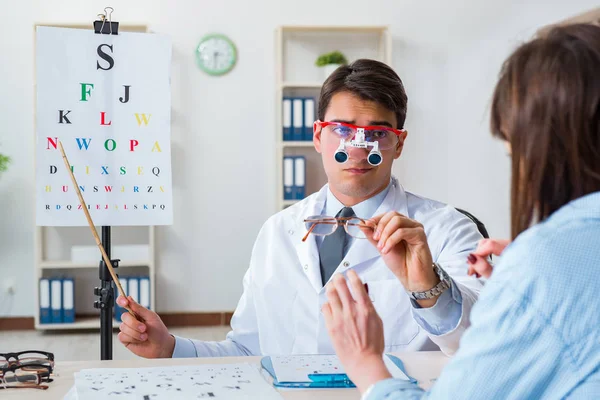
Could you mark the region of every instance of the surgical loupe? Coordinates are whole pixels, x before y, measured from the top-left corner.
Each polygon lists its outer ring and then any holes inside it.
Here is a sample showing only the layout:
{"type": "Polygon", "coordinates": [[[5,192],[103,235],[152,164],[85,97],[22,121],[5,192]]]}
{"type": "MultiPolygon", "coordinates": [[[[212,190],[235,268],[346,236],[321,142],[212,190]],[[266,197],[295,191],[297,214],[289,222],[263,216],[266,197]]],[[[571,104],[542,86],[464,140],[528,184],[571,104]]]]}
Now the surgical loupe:
{"type": "Polygon", "coordinates": [[[334,159],[339,163],[345,163],[350,158],[345,148],[349,147],[367,149],[372,147],[367,157],[367,160],[370,165],[377,166],[383,161],[381,152],[379,150],[379,145],[378,141],[367,142],[365,139],[365,128],[358,128],[355,137],[349,141],[345,141],[344,139],[340,139],[340,144],[334,155],[334,159]]]}

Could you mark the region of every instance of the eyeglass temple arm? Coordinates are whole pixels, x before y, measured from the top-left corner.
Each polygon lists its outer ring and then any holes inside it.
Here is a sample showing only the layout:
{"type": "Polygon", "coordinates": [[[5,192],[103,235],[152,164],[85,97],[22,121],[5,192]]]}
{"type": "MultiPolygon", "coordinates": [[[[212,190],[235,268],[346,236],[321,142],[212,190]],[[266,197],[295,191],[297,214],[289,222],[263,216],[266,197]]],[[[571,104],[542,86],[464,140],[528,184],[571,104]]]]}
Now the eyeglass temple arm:
{"type": "Polygon", "coordinates": [[[304,237],[303,236],[302,242],[304,242],[312,231],[313,231],[316,226],[316,225],[321,224],[338,225],[339,223],[338,221],[334,222],[326,221],[311,221],[309,222],[313,222],[313,224],[304,237]]]}
{"type": "Polygon", "coordinates": [[[317,221],[317,223],[313,223],[313,224],[307,232],[305,236],[302,238],[302,242],[306,242],[305,241],[309,235],[314,229],[318,223],[317,221]]]}

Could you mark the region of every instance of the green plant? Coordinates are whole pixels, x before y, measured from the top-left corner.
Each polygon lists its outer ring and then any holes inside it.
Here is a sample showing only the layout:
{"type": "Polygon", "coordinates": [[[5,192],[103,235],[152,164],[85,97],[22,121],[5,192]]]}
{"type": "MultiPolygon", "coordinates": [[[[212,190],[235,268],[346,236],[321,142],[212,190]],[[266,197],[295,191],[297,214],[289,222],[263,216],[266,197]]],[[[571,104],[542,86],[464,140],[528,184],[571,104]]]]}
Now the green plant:
{"type": "Polygon", "coordinates": [[[6,171],[11,160],[10,157],[0,154],[0,172],[2,172],[6,171]]]}
{"type": "Polygon", "coordinates": [[[315,64],[320,67],[330,64],[339,64],[344,65],[348,64],[348,61],[344,55],[339,51],[335,51],[323,54],[318,57],[315,64]]]}

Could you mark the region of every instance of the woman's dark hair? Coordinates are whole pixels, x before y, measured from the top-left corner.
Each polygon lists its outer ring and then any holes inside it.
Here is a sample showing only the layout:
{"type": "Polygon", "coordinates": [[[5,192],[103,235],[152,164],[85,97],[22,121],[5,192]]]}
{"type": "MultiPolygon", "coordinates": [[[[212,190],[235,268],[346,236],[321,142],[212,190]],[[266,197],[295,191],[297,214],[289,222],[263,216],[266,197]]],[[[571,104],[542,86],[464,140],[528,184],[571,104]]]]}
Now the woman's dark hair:
{"type": "Polygon", "coordinates": [[[327,79],[324,83],[321,90],[318,107],[318,119],[324,122],[324,117],[332,97],[338,92],[349,92],[364,100],[372,101],[382,105],[389,110],[395,112],[398,126],[396,128],[400,129],[404,127],[407,109],[407,98],[402,81],[396,73],[386,64],[375,60],[365,59],[359,59],[350,64],[338,67],[327,79]]]}
{"type": "Polygon", "coordinates": [[[513,238],[536,222],[541,222],[559,208],[572,200],[600,190],[600,27],[588,24],[576,24],[554,28],[545,35],[520,46],[504,63],[493,96],[491,115],[491,129],[494,135],[508,141],[512,146],[511,230],[513,238]]]}

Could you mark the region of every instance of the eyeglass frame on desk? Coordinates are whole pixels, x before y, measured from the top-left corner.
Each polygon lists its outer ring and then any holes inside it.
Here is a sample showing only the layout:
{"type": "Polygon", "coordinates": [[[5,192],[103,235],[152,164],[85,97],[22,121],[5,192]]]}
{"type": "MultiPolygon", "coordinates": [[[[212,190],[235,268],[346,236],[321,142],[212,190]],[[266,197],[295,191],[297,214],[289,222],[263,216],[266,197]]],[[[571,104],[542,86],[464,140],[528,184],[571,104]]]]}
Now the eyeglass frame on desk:
{"type": "MultiPolygon", "coordinates": [[[[7,365],[14,363],[20,363],[23,359],[18,358],[23,355],[39,355],[47,358],[39,357],[25,357],[24,360],[33,359],[39,361],[48,361],[53,368],[54,364],[54,354],[50,352],[43,351],[37,350],[28,350],[24,351],[4,353],[0,353],[0,357],[3,357],[7,365]],[[15,361],[11,361],[12,358],[15,361]]],[[[3,364],[2,360],[0,360],[0,369],[3,364]]]]}
{"type": "Polygon", "coordinates": [[[13,362],[4,367],[0,367],[0,389],[12,389],[31,388],[44,390],[48,389],[48,385],[43,385],[42,383],[54,381],[51,377],[54,368],[48,364],[37,364],[33,363],[25,364],[18,364],[13,362]],[[13,380],[9,381],[6,379],[7,372],[14,372],[13,380]],[[17,369],[27,373],[21,375],[17,374],[17,369]],[[15,383],[16,381],[17,385],[11,385],[11,383],[15,383]],[[35,366],[35,370],[31,368],[35,366]],[[35,382],[32,382],[32,377],[35,382]]]}
{"type": "MultiPolygon", "coordinates": [[[[47,389],[48,385],[42,385],[41,382],[51,382],[54,380],[50,377],[54,368],[54,354],[49,352],[34,350],[27,350],[25,351],[4,353],[0,353],[0,357],[4,357],[4,361],[0,360],[0,389],[19,388],[30,388],[47,389]],[[35,377],[36,383],[25,382],[17,386],[10,386],[5,377],[7,372],[11,372],[15,373],[18,369],[28,373],[21,376],[30,377],[35,377]],[[20,358],[24,355],[29,355],[28,357],[20,358]]],[[[18,383],[19,382],[18,375],[14,374],[18,383]]]]}

